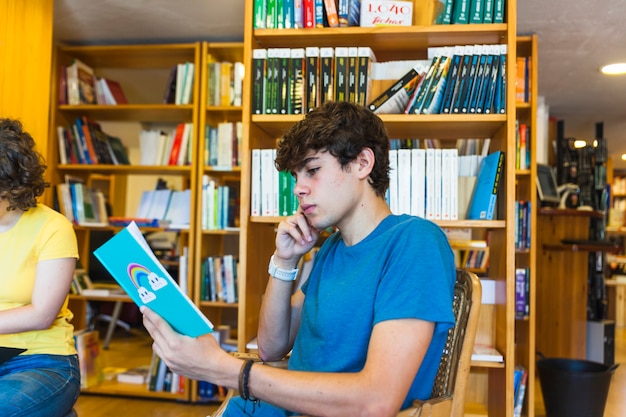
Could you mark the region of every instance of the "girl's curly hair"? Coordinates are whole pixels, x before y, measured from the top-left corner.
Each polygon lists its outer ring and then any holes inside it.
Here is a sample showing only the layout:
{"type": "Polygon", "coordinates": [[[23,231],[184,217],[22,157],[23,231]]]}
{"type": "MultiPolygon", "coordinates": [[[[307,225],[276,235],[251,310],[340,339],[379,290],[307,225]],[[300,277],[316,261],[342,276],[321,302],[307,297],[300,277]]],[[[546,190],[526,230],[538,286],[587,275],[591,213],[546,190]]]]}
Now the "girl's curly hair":
{"type": "Polygon", "coordinates": [[[23,130],[21,122],[12,119],[0,118],[0,199],[8,201],[7,211],[19,209],[25,211],[37,205],[37,199],[50,184],[44,181],[43,175],[47,167],[42,156],[35,148],[35,142],[31,135],[23,130]]]}

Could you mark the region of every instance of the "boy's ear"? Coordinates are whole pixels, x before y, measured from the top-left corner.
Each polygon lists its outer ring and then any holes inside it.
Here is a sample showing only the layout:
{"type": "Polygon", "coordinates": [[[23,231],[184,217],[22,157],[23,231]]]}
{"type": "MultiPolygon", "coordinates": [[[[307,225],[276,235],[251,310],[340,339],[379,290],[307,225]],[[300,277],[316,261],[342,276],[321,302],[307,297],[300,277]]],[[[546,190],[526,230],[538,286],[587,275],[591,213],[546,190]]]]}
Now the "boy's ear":
{"type": "Polygon", "coordinates": [[[357,172],[359,179],[364,179],[368,177],[372,171],[374,166],[375,161],[375,157],[373,152],[371,148],[363,148],[356,158],[358,172],[357,172]]]}

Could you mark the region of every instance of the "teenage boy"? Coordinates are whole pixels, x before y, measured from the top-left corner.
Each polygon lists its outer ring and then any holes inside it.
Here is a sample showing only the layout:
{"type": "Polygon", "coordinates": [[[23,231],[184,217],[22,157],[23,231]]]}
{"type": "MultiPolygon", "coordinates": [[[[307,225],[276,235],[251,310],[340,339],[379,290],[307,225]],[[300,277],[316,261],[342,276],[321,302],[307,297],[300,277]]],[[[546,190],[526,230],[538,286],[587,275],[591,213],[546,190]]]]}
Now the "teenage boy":
{"type": "Polygon", "coordinates": [[[389,184],[389,140],[382,120],[364,107],[346,102],[329,102],[310,112],[287,132],[279,143],[275,164],[278,169],[290,171],[296,180],[294,193],[300,203],[297,214],[284,218],[278,225],[275,251],[269,262],[269,278],[261,309],[258,333],[259,356],[264,360],[278,360],[291,352],[288,370],[265,366],[236,358],[223,351],[212,336],[192,338],[177,334],[154,312],[142,307],[145,326],[154,339],[154,350],[174,371],[196,380],[205,380],[241,391],[229,404],[223,416],[282,416],[297,415],[328,416],[395,416],[399,410],[410,406],[412,400],[429,398],[448,330],[454,322],[452,306],[455,271],[452,251],[442,230],[432,222],[414,216],[392,215],[384,197],[389,184]],[[293,284],[300,258],[314,247],[322,231],[332,227],[336,231],[325,240],[315,257],[309,279],[294,293],[293,284]]]}

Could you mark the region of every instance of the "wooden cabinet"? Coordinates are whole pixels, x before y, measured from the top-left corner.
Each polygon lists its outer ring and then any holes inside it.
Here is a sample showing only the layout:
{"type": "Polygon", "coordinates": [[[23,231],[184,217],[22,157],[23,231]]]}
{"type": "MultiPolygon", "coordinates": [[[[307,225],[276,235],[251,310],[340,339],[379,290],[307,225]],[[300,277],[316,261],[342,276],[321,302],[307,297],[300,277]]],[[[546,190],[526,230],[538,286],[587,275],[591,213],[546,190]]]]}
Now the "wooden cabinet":
{"type": "MultiPolygon", "coordinates": [[[[105,181],[109,183],[108,191],[113,216],[134,216],[141,191],[154,188],[157,177],[167,178],[170,186],[179,190],[191,189],[190,228],[173,231],[179,255],[185,247],[189,252],[187,271],[193,271],[196,237],[198,232],[196,211],[194,205],[198,198],[198,155],[200,135],[199,116],[199,94],[200,76],[196,75],[191,86],[191,104],[182,105],[164,104],[163,99],[171,69],[174,65],[189,62],[194,64],[197,72],[201,67],[201,43],[155,45],[81,46],[59,46],[55,48],[52,70],[51,117],[48,143],[49,147],[48,160],[50,180],[53,185],[63,182],[66,175],[82,178],[87,184],[105,181]],[[69,127],[74,123],[75,119],[84,116],[101,124],[104,131],[121,138],[131,157],[131,165],[100,165],[60,164],[57,126],[69,127]],[[110,77],[121,84],[129,103],[117,105],[59,105],[59,79],[62,66],[70,65],[74,59],[78,59],[93,68],[96,75],[110,77]],[[178,166],[138,165],[139,153],[138,134],[141,129],[171,129],[180,123],[193,123],[190,164],[178,166]]],[[[110,381],[105,381],[98,386],[87,388],[88,392],[164,398],[176,400],[190,400],[190,389],[177,393],[153,392],[142,386],[130,387],[110,381]]],[[[81,265],[88,269],[89,255],[94,248],[89,247],[90,235],[96,230],[117,231],[115,227],[93,228],[76,226],[81,265]]],[[[87,300],[79,296],[72,300],[76,312],[83,311],[87,300]]],[[[148,355],[142,362],[149,365],[151,359],[148,355]]],[[[163,231],[155,227],[144,231],[163,231]]],[[[191,274],[189,282],[194,282],[191,274]]]]}
{"type": "Polygon", "coordinates": [[[515,362],[525,368],[528,372],[527,385],[523,409],[528,417],[534,416],[535,364],[536,360],[535,353],[536,321],[537,313],[535,304],[536,288],[537,230],[543,230],[537,228],[537,212],[538,202],[536,189],[537,121],[537,94],[538,43],[537,35],[517,37],[517,57],[523,60],[516,65],[518,77],[518,87],[525,67],[528,72],[527,100],[516,99],[516,107],[518,138],[524,134],[526,150],[516,154],[523,156],[527,154],[527,163],[522,162],[516,170],[515,177],[516,181],[515,194],[518,208],[516,216],[521,226],[516,241],[515,258],[516,276],[518,269],[524,272],[528,281],[528,290],[527,295],[528,311],[521,315],[516,314],[515,327],[515,362]]]}
{"type": "Polygon", "coordinates": [[[541,209],[537,216],[537,228],[542,232],[537,236],[536,314],[536,350],[547,357],[561,357],[579,359],[586,359],[586,339],[588,272],[588,255],[590,251],[603,250],[598,247],[581,245],[563,244],[562,239],[583,240],[589,239],[589,226],[591,218],[602,218],[602,213],[567,209],[541,209]]]}
{"type": "MultiPolygon", "coordinates": [[[[466,415],[513,416],[513,386],[515,321],[514,316],[514,283],[515,261],[514,233],[515,169],[515,86],[516,28],[516,0],[508,1],[506,5],[506,24],[461,25],[362,28],[357,27],[277,30],[273,29],[253,29],[253,0],[246,0],[245,8],[244,61],[247,68],[251,68],[253,50],[259,48],[325,46],[367,46],[372,48],[378,61],[425,58],[427,47],[478,44],[507,44],[506,113],[477,115],[459,114],[410,115],[398,114],[381,115],[391,138],[438,138],[450,148],[461,138],[491,138],[491,151],[502,150],[506,155],[505,177],[498,195],[497,220],[487,221],[466,220],[438,222],[444,228],[469,228],[478,235],[490,234],[490,255],[489,278],[496,280],[496,302],[488,313],[478,337],[493,344],[504,357],[504,363],[492,364],[479,363],[473,365],[466,415]]],[[[275,227],[279,217],[250,216],[251,168],[251,149],[273,148],[278,137],[295,122],[301,119],[302,115],[253,115],[251,109],[252,80],[250,76],[245,83],[242,118],[243,122],[241,203],[240,269],[246,280],[240,290],[238,340],[240,350],[245,349],[245,344],[256,336],[259,309],[267,278],[267,265],[274,248],[275,227]]]]}

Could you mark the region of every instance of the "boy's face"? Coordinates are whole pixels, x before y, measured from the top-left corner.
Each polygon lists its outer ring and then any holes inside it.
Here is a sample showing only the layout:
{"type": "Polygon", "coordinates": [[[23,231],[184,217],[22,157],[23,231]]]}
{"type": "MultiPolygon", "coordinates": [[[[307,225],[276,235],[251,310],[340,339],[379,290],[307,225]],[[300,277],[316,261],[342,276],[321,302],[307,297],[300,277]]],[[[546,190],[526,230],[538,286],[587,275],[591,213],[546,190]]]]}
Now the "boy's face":
{"type": "Polygon", "coordinates": [[[350,163],[346,168],[342,168],[338,160],[328,152],[311,152],[306,159],[303,168],[293,172],[296,182],[294,193],[298,200],[302,211],[307,218],[310,224],[320,230],[333,226],[340,226],[343,220],[349,216],[359,199],[361,182],[355,175],[356,167],[356,162],[350,163]]]}

